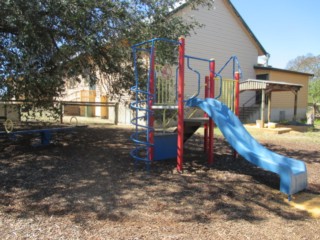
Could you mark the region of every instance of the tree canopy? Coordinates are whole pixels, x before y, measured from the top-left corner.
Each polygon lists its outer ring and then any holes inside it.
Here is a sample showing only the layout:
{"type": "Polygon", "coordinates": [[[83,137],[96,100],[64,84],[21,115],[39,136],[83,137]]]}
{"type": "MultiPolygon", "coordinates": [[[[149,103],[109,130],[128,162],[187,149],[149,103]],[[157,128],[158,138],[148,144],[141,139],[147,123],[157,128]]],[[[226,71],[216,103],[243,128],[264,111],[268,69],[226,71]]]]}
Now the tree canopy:
{"type": "Polygon", "coordinates": [[[292,60],[287,64],[287,68],[291,70],[295,70],[297,71],[310,73],[314,74],[314,77],[310,80],[309,85],[309,102],[314,104],[313,105],[315,110],[317,102],[318,103],[320,103],[320,55],[315,56],[311,54],[308,54],[304,56],[299,56],[296,58],[292,60]]]}
{"type": "MultiPolygon", "coordinates": [[[[43,103],[52,101],[64,91],[65,81],[76,79],[81,75],[91,83],[95,83],[98,79],[98,72],[117,76],[118,81],[112,81],[113,91],[117,93],[122,89],[128,90],[132,80],[131,52],[130,45],[156,37],[163,37],[176,39],[181,35],[187,35],[200,25],[193,20],[185,21],[180,17],[169,14],[181,0],[124,0],[118,1],[110,0],[5,0],[0,2],[0,89],[2,89],[2,99],[21,99],[43,103]]],[[[189,4],[196,6],[200,4],[210,6],[213,1],[205,0],[190,0],[189,4]]]]}
{"type": "Polygon", "coordinates": [[[299,56],[292,60],[288,62],[287,67],[287,69],[301,72],[310,73],[314,74],[314,79],[319,79],[320,77],[320,55],[316,56],[315,56],[311,54],[306,54],[308,55],[299,56]]]}
{"type": "Polygon", "coordinates": [[[320,55],[316,56],[315,56],[311,54],[308,54],[304,56],[300,56],[292,60],[287,64],[287,68],[291,70],[299,71],[302,72],[311,73],[315,76],[310,80],[309,85],[309,102],[314,103],[320,103],[320,55]]]}

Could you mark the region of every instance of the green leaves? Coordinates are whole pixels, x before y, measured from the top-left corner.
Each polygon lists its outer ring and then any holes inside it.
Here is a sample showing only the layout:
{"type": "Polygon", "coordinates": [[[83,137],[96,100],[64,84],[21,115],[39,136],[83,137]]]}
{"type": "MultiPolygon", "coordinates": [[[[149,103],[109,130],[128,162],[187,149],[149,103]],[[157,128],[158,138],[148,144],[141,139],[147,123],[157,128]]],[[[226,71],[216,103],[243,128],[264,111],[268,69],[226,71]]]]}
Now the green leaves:
{"type": "Polygon", "coordinates": [[[320,78],[312,81],[310,81],[309,86],[309,95],[311,99],[312,103],[320,103],[320,78]]]}
{"type": "MultiPolygon", "coordinates": [[[[13,98],[34,101],[39,103],[53,100],[60,96],[64,89],[66,81],[73,81],[81,76],[88,80],[93,84],[98,81],[102,81],[112,93],[117,94],[127,90],[133,81],[132,72],[131,45],[155,37],[163,37],[176,39],[181,35],[187,35],[199,25],[193,21],[186,22],[181,18],[169,14],[179,1],[173,0],[123,0],[119,1],[109,0],[12,0],[0,1],[0,89],[6,89],[3,99],[9,99],[13,98]]],[[[212,2],[207,0],[192,0],[189,4],[202,4],[212,2]]]]}

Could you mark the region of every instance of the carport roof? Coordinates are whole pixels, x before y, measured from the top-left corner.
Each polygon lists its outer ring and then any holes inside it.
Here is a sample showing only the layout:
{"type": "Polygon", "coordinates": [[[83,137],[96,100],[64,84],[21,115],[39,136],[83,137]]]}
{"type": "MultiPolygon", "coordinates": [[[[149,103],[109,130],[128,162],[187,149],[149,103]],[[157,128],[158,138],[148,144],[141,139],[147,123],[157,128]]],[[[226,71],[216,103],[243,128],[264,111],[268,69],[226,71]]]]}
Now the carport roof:
{"type": "Polygon", "coordinates": [[[286,82],[282,82],[265,80],[252,79],[248,79],[240,84],[240,92],[245,91],[251,91],[266,90],[266,92],[279,91],[298,91],[304,86],[301,84],[295,84],[286,82]]]}

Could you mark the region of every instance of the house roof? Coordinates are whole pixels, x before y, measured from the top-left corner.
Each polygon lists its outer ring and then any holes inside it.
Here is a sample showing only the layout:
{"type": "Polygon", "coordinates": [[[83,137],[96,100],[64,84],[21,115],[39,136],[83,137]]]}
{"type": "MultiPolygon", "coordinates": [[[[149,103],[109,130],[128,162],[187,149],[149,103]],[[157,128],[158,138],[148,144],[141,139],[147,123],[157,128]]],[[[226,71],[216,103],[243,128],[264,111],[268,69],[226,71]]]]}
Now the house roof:
{"type": "Polygon", "coordinates": [[[305,75],[311,77],[312,77],[315,75],[311,73],[307,73],[290,70],[277,68],[276,68],[269,66],[264,66],[256,65],[255,64],[254,69],[264,70],[275,71],[284,72],[296,74],[305,75]]]}
{"type": "MultiPolygon", "coordinates": [[[[265,55],[269,53],[267,52],[259,41],[249,27],[231,2],[230,0],[222,0],[232,12],[234,15],[239,21],[239,22],[250,37],[252,40],[256,45],[258,49],[259,55],[265,55]]],[[[173,10],[171,14],[173,14],[181,10],[190,5],[190,1],[187,1],[187,2],[178,7],[174,10],[173,10]]]]}

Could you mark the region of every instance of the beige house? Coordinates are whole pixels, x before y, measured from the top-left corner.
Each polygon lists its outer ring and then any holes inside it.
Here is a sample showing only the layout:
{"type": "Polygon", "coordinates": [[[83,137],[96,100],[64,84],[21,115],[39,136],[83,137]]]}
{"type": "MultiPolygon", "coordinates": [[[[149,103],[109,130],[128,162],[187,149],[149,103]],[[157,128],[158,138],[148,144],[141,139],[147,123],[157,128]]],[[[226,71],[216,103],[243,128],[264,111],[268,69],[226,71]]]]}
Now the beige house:
{"type": "Polygon", "coordinates": [[[132,116],[132,113],[128,106],[129,101],[128,98],[117,98],[111,99],[109,95],[108,90],[107,84],[104,84],[105,80],[101,74],[101,78],[97,84],[93,86],[89,86],[89,82],[85,79],[81,79],[81,81],[72,83],[68,82],[67,81],[66,90],[62,98],[58,99],[63,103],[64,116],[72,116],[89,118],[93,118],[100,122],[119,123],[126,124],[130,124],[130,120],[132,116]]]}
{"type": "MultiPolygon", "coordinates": [[[[301,85],[297,93],[297,98],[296,115],[294,115],[295,94],[288,90],[273,92],[270,106],[272,109],[270,116],[268,116],[266,107],[265,120],[275,121],[291,120],[295,117],[296,120],[302,119],[306,117],[308,93],[308,83],[309,79],[313,75],[306,73],[302,73],[269,67],[267,62],[262,65],[258,64],[258,59],[261,57],[268,59],[269,55],[255,36],[233,5],[230,0],[215,0],[213,9],[209,9],[200,6],[198,10],[194,10],[186,3],[176,10],[176,14],[187,19],[191,16],[205,26],[186,39],[186,53],[208,59],[213,58],[216,60],[216,69],[221,68],[229,58],[233,55],[237,56],[241,66],[242,74],[241,82],[250,79],[257,79],[295,84],[301,85]]],[[[240,96],[240,106],[251,109],[241,116],[243,121],[254,121],[261,118],[261,109],[260,105],[261,99],[261,91],[257,90],[253,91],[247,91],[243,90],[240,96]]],[[[224,72],[222,77],[231,78],[232,70],[224,72]]],[[[189,84],[190,88],[186,92],[192,92],[193,85],[189,84]]],[[[208,71],[204,66],[202,71],[204,74],[208,71]]]]}
{"type": "MultiPolygon", "coordinates": [[[[214,58],[216,61],[216,70],[222,68],[228,59],[232,56],[236,56],[241,66],[242,74],[241,82],[250,79],[256,79],[261,77],[265,80],[291,83],[301,85],[298,92],[297,108],[296,119],[305,118],[306,114],[308,87],[309,74],[295,72],[279,69],[272,68],[265,63],[265,66],[258,66],[258,58],[264,56],[268,58],[269,54],[258,40],[232,4],[230,0],[214,0],[214,8],[208,9],[205,7],[199,6],[198,10],[193,10],[189,4],[184,4],[176,9],[173,13],[186,19],[187,22],[190,17],[205,25],[186,38],[186,54],[206,59],[214,58]]],[[[295,95],[287,91],[285,93],[279,92],[272,93],[272,112],[271,117],[272,121],[287,120],[292,120],[294,114],[293,109],[295,95]]],[[[251,113],[244,117],[246,121],[254,121],[261,116],[258,102],[256,102],[258,91],[244,91],[240,94],[240,106],[251,107],[256,104],[256,113],[251,113]]],[[[66,96],[78,91],[94,91],[95,101],[108,101],[108,91],[102,86],[95,86],[95,89],[90,89],[89,86],[83,85],[79,89],[67,89],[66,96]]],[[[194,74],[190,70],[186,70],[185,77],[185,94],[190,96],[194,94],[197,82],[194,78],[194,74]]],[[[130,123],[132,113],[126,104],[121,103],[119,109],[119,123],[130,123]]],[[[196,62],[191,62],[193,68],[197,69],[201,74],[201,81],[208,73],[208,65],[196,62]]],[[[111,118],[113,110],[110,108],[103,114],[101,110],[94,110],[94,116],[111,118]]],[[[232,78],[232,65],[225,68],[222,74],[224,78],[232,78]]],[[[81,101],[81,97],[76,99],[81,101]]]]}

